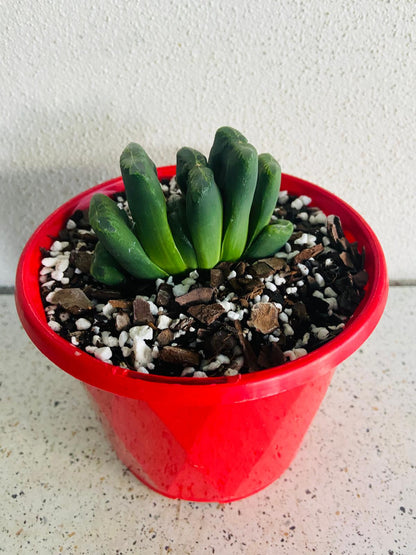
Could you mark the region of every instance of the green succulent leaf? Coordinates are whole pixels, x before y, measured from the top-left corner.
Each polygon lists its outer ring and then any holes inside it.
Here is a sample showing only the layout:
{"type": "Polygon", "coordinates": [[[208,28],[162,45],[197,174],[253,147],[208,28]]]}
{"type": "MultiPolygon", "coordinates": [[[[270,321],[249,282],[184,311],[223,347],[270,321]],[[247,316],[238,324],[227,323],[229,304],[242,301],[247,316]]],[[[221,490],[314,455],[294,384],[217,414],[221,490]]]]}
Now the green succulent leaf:
{"type": "Polygon", "coordinates": [[[175,274],[185,271],[187,267],[174,241],[168,222],[167,215],[166,202],[158,179],[155,165],[141,146],[135,143],[130,143],[123,152],[120,159],[120,166],[130,211],[135,224],[135,231],[145,251],[151,260],[161,268],[170,274],[175,274]]]}
{"type": "Polygon", "coordinates": [[[186,203],[186,210],[187,220],[192,240],[197,257],[198,267],[208,269],[213,267],[219,261],[221,252],[222,226],[223,217],[222,200],[221,194],[215,182],[213,173],[211,169],[207,167],[196,165],[189,171],[187,184],[186,203]]]}
{"type": "Polygon", "coordinates": [[[291,221],[281,219],[276,222],[276,223],[265,226],[244,254],[244,258],[255,259],[267,257],[272,255],[282,248],[291,236],[293,232],[293,225],[291,221]]]}
{"type": "Polygon", "coordinates": [[[168,199],[167,206],[167,215],[170,228],[176,245],[183,259],[189,268],[193,269],[198,267],[198,263],[195,251],[191,241],[189,229],[186,216],[186,205],[184,197],[177,195],[173,195],[168,199]]]}
{"type": "Polygon", "coordinates": [[[98,281],[109,286],[118,286],[125,282],[126,277],[116,259],[108,252],[100,241],[96,245],[94,252],[90,269],[90,274],[98,281]]]}
{"type": "Polygon", "coordinates": [[[220,189],[223,198],[224,218],[223,237],[221,259],[227,261],[234,261],[240,258],[245,248],[248,234],[249,217],[257,181],[258,163],[257,151],[240,132],[230,127],[223,127],[217,130],[212,148],[209,157],[209,165],[213,170],[216,183],[220,189]]]}
{"type": "Polygon", "coordinates": [[[197,150],[187,147],[183,147],[177,152],[176,161],[176,180],[179,187],[185,196],[186,192],[189,172],[195,165],[207,166],[207,160],[205,156],[197,150]]]}
{"type": "Polygon", "coordinates": [[[208,162],[209,167],[213,170],[216,182],[222,192],[224,182],[224,174],[229,150],[235,143],[243,144],[247,144],[248,142],[246,138],[237,130],[231,127],[223,126],[216,131],[214,141],[209,155],[208,162]]]}
{"type": "Polygon", "coordinates": [[[260,154],[258,160],[258,169],[256,190],[254,194],[253,202],[251,206],[249,227],[248,234],[248,244],[250,245],[265,226],[269,224],[278,199],[280,188],[280,182],[282,173],[279,163],[275,160],[271,154],[260,154]]]}
{"type": "Polygon", "coordinates": [[[152,262],[143,249],[138,239],[130,228],[126,221],[124,211],[120,210],[115,202],[105,195],[101,193],[97,193],[91,198],[89,209],[89,217],[90,223],[96,234],[100,242],[112,257],[117,261],[120,266],[134,277],[141,279],[153,279],[166,277],[167,275],[165,271],[152,262]]]}

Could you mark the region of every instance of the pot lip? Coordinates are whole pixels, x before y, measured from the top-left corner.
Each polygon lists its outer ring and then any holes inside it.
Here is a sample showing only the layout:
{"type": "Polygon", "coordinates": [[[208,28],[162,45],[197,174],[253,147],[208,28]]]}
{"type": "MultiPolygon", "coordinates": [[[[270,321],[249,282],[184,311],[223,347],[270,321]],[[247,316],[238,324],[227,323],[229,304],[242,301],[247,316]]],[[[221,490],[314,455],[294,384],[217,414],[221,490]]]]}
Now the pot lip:
{"type": "MultiPolygon", "coordinates": [[[[41,257],[39,247],[48,248],[52,242],[51,238],[77,208],[85,208],[93,194],[98,191],[110,194],[123,190],[122,178],[118,177],[97,185],[77,195],[59,207],[42,222],[29,239],[22,253],[17,267],[15,295],[17,311],[25,330],[33,342],[48,358],[62,369],[89,385],[125,397],[141,399],[149,393],[161,398],[165,396],[180,402],[183,398],[205,404],[219,398],[223,402],[238,402],[273,395],[294,388],[332,370],[356,350],[370,335],[380,319],[386,305],[388,290],[387,266],[381,245],[367,222],[347,203],[332,193],[314,184],[290,175],[282,174],[281,190],[288,190],[290,194],[306,195],[312,198],[312,204],[317,206],[328,215],[333,213],[340,216],[345,234],[358,241],[360,247],[366,247],[366,266],[369,276],[364,298],[342,331],[336,337],[307,355],[278,367],[262,370],[248,374],[216,378],[174,378],[142,374],[104,363],[74,346],[53,331],[47,324],[39,290],[38,271],[41,257]]],[[[158,168],[159,180],[175,176],[176,166],[165,166],[158,168]]]]}

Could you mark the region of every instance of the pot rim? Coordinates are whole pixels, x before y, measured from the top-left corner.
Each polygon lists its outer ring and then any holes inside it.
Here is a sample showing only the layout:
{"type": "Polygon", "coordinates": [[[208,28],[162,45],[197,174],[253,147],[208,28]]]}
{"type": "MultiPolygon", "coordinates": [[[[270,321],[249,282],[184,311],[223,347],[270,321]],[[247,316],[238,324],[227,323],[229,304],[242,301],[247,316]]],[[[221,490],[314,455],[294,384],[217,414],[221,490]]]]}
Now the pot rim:
{"type": "MultiPolygon", "coordinates": [[[[48,326],[41,299],[38,277],[41,256],[39,247],[48,248],[59,231],[77,208],[86,208],[92,195],[98,191],[109,194],[123,190],[122,178],[118,177],[95,186],[68,200],[45,219],[30,237],[21,255],[17,269],[15,295],[17,310],[25,330],[35,345],[53,362],[66,372],[89,385],[125,397],[144,400],[149,394],[162,401],[165,397],[171,402],[199,404],[238,402],[274,395],[303,384],[333,369],[361,346],[375,328],[385,308],[388,292],[387,266],[381,245],[367,222],[347,203],[332,193],[314,184],[283,173],[281,189],[296,195],[304,194],[312,198],[312,205],[319,207],[326,215],[335,214],[341,218],[344,232],[348,239],[358,241],[359,247],[365,247],[366,267],[369,277],[364,297],[344,328],[336,337],[307,355],[279,366],[242,375],[214,378],[175,378],[143,374],[104,363],[73,345],[56,333],[48,326]]],[[[158,167],[159,180],[175,176],[175,166],[158,167]]]]}

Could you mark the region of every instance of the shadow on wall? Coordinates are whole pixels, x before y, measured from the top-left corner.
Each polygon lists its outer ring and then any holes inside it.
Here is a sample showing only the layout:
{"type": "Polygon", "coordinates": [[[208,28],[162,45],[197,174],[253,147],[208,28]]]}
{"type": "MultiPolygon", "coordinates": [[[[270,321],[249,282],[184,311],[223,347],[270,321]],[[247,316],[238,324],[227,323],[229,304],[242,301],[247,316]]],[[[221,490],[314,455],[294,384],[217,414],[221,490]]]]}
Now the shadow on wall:
{"type": "Polygon", "coordinates": [[[70,167],[39,170],[13,170],[4,175],[0,174],[0,181],[3,190],[0,223],[0,276],[5,276],[0,281],[0,285],[12,285],[19,256],[27,240],[40,223],[61,204],[79,192],[99,182],[101,178],[105,178],[103,168],[92,167],[76,168],[70,167]]]}
{"type": "MultiPolygon", "coordinates": [[[[61,204],[75,195],[96,184],[120,175],[118,160],[119,155],[128,142],[134,140],[139,142],[143,136],[151,146],[158,137],[163,139],[161,131],[150,126],[140,116],[132,123],[130,115],[124,113],[113,116],[114,108],[110,106],[85,106],[77,110],[72,106],[63,113],[37,109],[30,117],[23,111],[22,119],[0,139],[0,146],[5,154],[5,162],[0,170],[0,287],[13,285],[15,271],[20,254],[27,240],[39,224],[61,204]]],[[[168,144],[157,145],[166,151],[170,150],[168,144]]]]}

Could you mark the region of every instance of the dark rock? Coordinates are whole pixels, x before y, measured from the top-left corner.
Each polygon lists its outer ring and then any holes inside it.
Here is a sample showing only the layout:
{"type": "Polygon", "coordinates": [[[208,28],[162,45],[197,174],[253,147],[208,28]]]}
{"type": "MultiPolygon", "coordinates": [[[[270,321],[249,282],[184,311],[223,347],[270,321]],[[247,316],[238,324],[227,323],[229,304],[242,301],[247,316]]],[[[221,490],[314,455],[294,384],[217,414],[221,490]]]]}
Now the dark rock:
{"type": "Polygon", "coordinates": [[[251,279],[244,277],[237,278],[237,277],[229,280],[231,286],[238,296],[243,298],[252,299],[258,295],[261,295],[264,289],[265,285],[259,278],[255,277],[251,279]]]}
{"type": "Polygon", "coordinates": [[[153,315],[151,314],[150,305],[147,301],[137,296],[133,302],[133,315],[134,323],[141,324],[147,324],[151,323],[154,324],[155,320],[153,315]]]}
{"type": "Polygon", "coordinates": [[[93,256],[93,254],[89,252],[85,251],[78,251],[72,250],[70,256],[70,263],[72,264],[82,272],[89,274],[93,256]]]}
{"type": "Polygon", "coordinates": [[[279,322],[278,317],[279,311],[275,304],[268,302],[259,302],[261,303],[254,304],[251,310],[250,317],[247,323],[249,326],[254,328],[262,334],[268,334],[279,328],[279,322]]]}
{"type": "Polygon", "coordinates": [[[236,329],[240,345],[242,349],[245,362],[249,372],[253,372],[259,369],[256,356],[251,345],[248,341],[244,335],[242,329],[241,324],[238,320],[234,320],[234,325],[236,329]]]}
{"type": "Polygon", "coordinates": [[[180,306],[187,306],[193,304],[209,303],[213,296],[214,292],[214,288],[203,287],[199,287],[194,289],[183,295],[176,297],[175,300],[180,306]]]}
{"type": "Polygon", "coordinates": [[[77,288],[67,288],[54,291],[51,297],[51,303],[59,305],[70,312],[76,314],[82,311],[92,309],[92,303],[85,293],[81,289],[77,288]]]}
{"type": "Polygon", "coordinates": [[[168,329],[163,330],[158,334],[157,339],[159,345],[163,347],[169,344],[173,341],[174,335],[173,331],[168,328],[168,329]]]}
{"type": "Polygon", "coordinates": [[[259,366],[264,369],[273,367],[281,365],[285,362],[285,358],[282,349],[276,342],[272,342],[274,343],[265,344],[261,346],[258,358],[257,359],[259,366]]]}
{"type": "Polygon", "coordinates": [[[188,313],[204,324],[210,325],[225,312],[225,311],[221,304],[217,303],[214,303],[209,305],[201,304],[191,306],[187,309],[188,313]]]}
{"type": "Polygon", "coordinates": [[[219,268],[214,268],[210,270],[210,283],[211,287],[216,289],[217,288],[222,284],[224,283],[224,276],[223,271],[219,268]]]}
{"type": "Polygon", "coordinates": [[[295,265],[296,264],[301,263],[310,258],[314,258],[323,251],[324,248],[322,244],[317,244],[316,246],[304,249],[299,252],[294,258],[295,265]]]}
{"type": "Polygon", "coordinates": [[[165,283],[161,283],[159,287],[156,298],[156,305],[165,307],[169,305],[169,303],[174,299],[172,289],[174,288],[170,285],[165,283]]]}
{"type": "Polygon", "coordinates": [[[238,342],[236,335],[235,329],[225,325],[221,328],[209,335],[205,338],[204,347],[206,352],[209,357],[214,357],[221,353],[225,354],[233,351],[238,342]]]}
{"type": "Polygon", "coordinates": [[[160,350],[159,354],[159,358],[163,361],[172,364],[178,364],[186,366],[192,366],[196,367],[199,365],[200,357],[198,353],[183,348],[171,346],[165,346],[160,350]]]}

